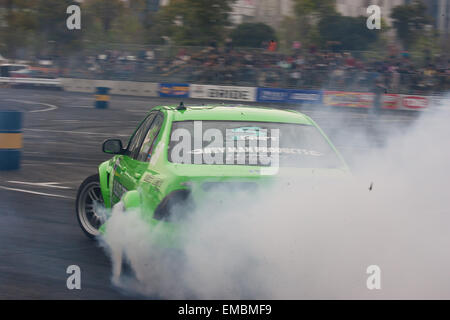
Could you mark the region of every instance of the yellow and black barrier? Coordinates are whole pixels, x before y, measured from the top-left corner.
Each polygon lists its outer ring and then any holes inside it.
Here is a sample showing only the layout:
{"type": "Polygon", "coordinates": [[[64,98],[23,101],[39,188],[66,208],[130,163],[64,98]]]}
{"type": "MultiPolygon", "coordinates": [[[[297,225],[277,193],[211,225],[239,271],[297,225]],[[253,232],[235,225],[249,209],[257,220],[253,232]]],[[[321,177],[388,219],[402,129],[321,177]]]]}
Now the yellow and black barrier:
{"type": "Polygon", "coordinates": [[[108,93],[109,93],[110,88],[104,87],[96,87],[96,93],[95,97],[96,99],[95,103],[95,107],[99,109],[104,109],[108,108],[108,106],[110,98],[108,93]]]}
{"type": "Polygon", "coordinates": [[[23,144],[22,131],[22,112],[16,111],[0,111],[0,170],[16,170],[20,168],[21,157],[23,144]]]}

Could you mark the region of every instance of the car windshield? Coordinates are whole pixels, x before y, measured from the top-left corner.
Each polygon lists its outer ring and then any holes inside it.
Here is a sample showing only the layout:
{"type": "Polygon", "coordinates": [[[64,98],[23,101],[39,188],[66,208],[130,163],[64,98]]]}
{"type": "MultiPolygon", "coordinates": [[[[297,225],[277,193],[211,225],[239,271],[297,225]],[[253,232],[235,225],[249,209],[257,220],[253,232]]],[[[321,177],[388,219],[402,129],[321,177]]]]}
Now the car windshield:
{"type": "Polygon", "coordinates": [[[173,163],[186,164],[211,164],[271,166],[307,168],[334,168],[343,167],[344,165],[326,139],[315,126],[289,123],[255,122],[227,121],[177,121],[172,124],[171,138],[168,150],[168,160],[173,163]]]}

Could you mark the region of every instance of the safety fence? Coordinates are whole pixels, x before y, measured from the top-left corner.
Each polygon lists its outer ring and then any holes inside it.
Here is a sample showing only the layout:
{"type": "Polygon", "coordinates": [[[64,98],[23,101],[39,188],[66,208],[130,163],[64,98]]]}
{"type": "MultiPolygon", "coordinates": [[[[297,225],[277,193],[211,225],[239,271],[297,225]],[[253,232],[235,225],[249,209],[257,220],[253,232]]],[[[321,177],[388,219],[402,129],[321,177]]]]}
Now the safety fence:
{"type": "MultiPolygon", "coordinates": [[[[206,85],[202,84],[141,82],[83,79],[69,78],[62,78],[58,79],[11,79],[9,83],[13,85],[35,82],[38,87],[46,84],[52,86],[58,86],[69,92],[95,93],[97,87],[104,87],[109,88],[109,93],[113,95],[123,95],[147,97],[211,99],[212,100],[244,102],[258,102],[276,104],[294,104],[336,107],[363,108],[368,109],[373,108],[376,95],[370,92],[334,91],[324,90],[314,90],[282,89],[245,86],[206,85]]],[[[428,109],[432,105],[444,105],[446,100],[440,97],[419,95],[395,94],[390,93],[382,95],[380,103],[382,109],[421,111],[428,109]]],[[[0,82],[8,82],[7,78],[0,78],[0,82]]]]}
{"type": "MultiPolygon", "coordinates": [[[[333,107],[372,108],[374,104],[375,94],[368,92],[359,92],[316,90],[281,89],[241,86],[232,86],[179,83],[150,83],[122,81],[86,80],[61,78],[62,87],[67,91],[94,93],[95,88],[100,86],[109,87],[111,94],[140,96],[174,98],[189,98],[244,102],[259,102],[277,104],[298,104],[321,105],[333,107]]],[[[381,99],[381,105],[382,109],[399,110],[410,110],[419,111],[427,109],[435,99],[430,96],[395,94],[384,94],[381,99]]]]}

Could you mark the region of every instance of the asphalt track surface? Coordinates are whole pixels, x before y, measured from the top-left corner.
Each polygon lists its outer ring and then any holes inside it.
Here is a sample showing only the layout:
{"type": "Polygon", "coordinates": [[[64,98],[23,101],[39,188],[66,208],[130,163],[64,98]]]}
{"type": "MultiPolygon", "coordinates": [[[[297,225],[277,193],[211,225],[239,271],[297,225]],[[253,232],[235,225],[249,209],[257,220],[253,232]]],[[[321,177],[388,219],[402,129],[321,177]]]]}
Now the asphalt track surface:
{"type": "MultiPolygon", "coordinates": [[[[82,233],[75,216],[75,200],[77,188],[86,177],[95,173],[99,163],[109,158],[101,152],[101,144],[106,138],[119,137],[125,142],[142,118],[153,106],[174,104],[180,101],[173,99],[113,96],[108,110],[94,109],[94,95],[71,93],[60,91],[0,88],[0,110],[12,109],[24,111],[24,149],[21,169],[17,171],[0,171],[0,299],[122,299],[139,298],[120,291],[110,283],[111,267],[109,259],[101,248],[82,233]],[[70,290],[66,288],[67,267],[74,264],[81,268],[81,290],[70,290]]],[[[311,116],[324,130],[351,164],[353,155],[364,151],[374,145],[383,144],[390,132],[406,129],[417,120],[418,113],[386,112],[377,117],[370,115],[366,110],[344,109],[329,109],[322,107],[305,107],[300,110],[311,116]],[[370,139],[360,143],[347,143],[347,137],[354,131],[366,133],[370,139]]],[[[209,102],[185,99],[185,104],[199,104],[209,102]]]]}

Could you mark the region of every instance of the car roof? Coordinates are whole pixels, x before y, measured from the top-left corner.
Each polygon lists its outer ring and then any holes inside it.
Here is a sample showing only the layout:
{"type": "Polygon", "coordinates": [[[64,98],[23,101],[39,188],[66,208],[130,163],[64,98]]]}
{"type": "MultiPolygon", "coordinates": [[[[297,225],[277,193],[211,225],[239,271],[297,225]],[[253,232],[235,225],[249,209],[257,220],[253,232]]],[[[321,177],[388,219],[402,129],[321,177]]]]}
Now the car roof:
{"type": "Polygon", "coordinates": [[[156,108],[152,110],[158,109],[162,111],[165,111],[172,116],[172,121],[203,120],[214,120],[237,121],[250,121],[269,122],[292,123],[310,125],[314,124],[309,117],[299,112],[292,110],[284,110],[260,106],[254,106],[230,104],[229,105],[222,104],[218,105],[185,106],[185,110],[179,110],[177,105],[156,107],[156,108]]]}

